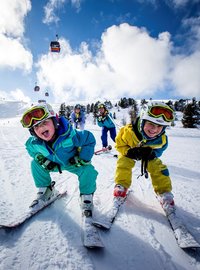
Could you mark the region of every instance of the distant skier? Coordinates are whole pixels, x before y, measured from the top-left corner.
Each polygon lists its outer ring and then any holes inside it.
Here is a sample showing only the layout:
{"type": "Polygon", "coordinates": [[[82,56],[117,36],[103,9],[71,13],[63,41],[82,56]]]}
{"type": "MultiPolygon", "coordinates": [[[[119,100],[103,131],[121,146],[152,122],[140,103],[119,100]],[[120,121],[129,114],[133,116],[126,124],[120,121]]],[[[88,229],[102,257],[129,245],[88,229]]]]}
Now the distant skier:
{"type": "Polygon", "coordinates": [[[141,171],[147,178],[149,172],[154,190],[167,216],[168,215],[175,211],[175,207],[173,198],[171,180],[167,166],[163,164],[159,157],[160,157],[168,145],[168,139],[165,133],[166,127],[170,125],[174,119],[173,110],[164,103],[160,103],[152,102],[152,103],[143,108],[140,115],[136,120],[136,122],[121,128],[116,138],[116,149],[120,154],[118,158],[116,169],[114,195],[116,197],[125,197],[127,190],[130,186],[132,181],[132,170],[135,165],[136,161],[141,160],[142,164],[141,171]]]}
{"type": "Polygon", "coordinates": [[[78,176],[80,194],[81,198],[81,206],[84,214],[90,216],[92,215],[93,200],[93,195],[96,189],[96,182],[97,172],[91,163],[91,161],[94,151],[95,143],[95,139],[92,133],[88,131],[82,131],[74,130],[65,117],[57,117],[49,104],[40,104],[29,109],[23,114],[21,121],[23,127],[28,128],[32,136],[26,141],[26,148],[29,154],[33,159],[31,163],[31,171],[35,184],[38,189],[37,197],[30,206],[33,207],[39,203],[42,203],[49,200],[54,193],[54,188],[51,184],[51,179],[50,172],[62,172],[62,170],[66,170],[78,176]]]}
{"type": "Polygon", "coordinates": [[[116,129],[115,125],[113,121],[112,114],[110,113],[109,112],[105,105],[105,104],[102,103],[98,105],[98,107],[97,122],[98,126],[102,127],[101,142],[102,140],[102,147],[105,148],[108,146],[108,131],[110,132],[110,136],[113,141],[115,142],[116,133],[116,129]]]}
{"type": "Polygon", "coordinates": [[[76,104],[74,110],[71,114],[71,121],[73,125],[74,128],[77,129],[84,130],[85,122],[85,114],[83,110],[81,109],[81,105],[77,104],[77,106],[76,104]]]}

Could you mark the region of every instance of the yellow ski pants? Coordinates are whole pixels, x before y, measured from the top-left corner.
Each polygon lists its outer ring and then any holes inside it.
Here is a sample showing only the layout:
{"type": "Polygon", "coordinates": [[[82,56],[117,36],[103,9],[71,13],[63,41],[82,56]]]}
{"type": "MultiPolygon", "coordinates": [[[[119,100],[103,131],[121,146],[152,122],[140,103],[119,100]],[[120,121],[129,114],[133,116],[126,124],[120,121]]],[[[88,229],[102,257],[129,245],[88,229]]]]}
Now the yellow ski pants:
{"type": "MultiPolygon", "coordinates": [[[[169,172],[167,166],[163,164],[161,160],[157,158],[148,162],[147,171],[149,172],[154,190],[156,194],[161,194],[165,192],[170,192],[172,189],[171,180],[169,176],[169,172]]],[[[118,158],[115,176],[115,183],[123,186],[127,188],[131,187],[132,179],[132,169],[134,168],[135,164],[136,161],[133,160],[124,156],[120,155],[118,158]]]]}

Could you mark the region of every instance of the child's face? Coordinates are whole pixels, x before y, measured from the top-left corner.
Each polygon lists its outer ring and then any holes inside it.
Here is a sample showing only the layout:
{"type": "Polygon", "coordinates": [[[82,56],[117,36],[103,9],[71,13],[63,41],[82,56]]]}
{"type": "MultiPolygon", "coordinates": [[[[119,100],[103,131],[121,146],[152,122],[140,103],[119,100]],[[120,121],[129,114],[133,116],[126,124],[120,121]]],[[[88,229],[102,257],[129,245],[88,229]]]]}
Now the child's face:
{"type": "Polygon", "coordinates": [[[101,108],[99,108],[99,112],[101,115],[104,114],[105,110],[103,107],[101,108]]]}
{"type": "Polygon", "coordinates": [[[75,108],[75,113],[80,113],[80,109],[78,107],[76,110],[75,108]]]}
{"type": "Polygon", "coordinates": [[[55,129],[52,119],[47,119],[43,121],[42,122],[35,126],[34,125],[34,130],[37,136],[43,140],[45,141],[49,141],[52,140],[55,134],[55,129]]]}
{"type": "Polygon", "coordinates": [[[143,129],[145,133],[148,137],[153,138],[160,134],[162,132],[163,128],[163,126],[159,125],[156,124],[148,121],[145,121],[145,123],[143,129]]]}

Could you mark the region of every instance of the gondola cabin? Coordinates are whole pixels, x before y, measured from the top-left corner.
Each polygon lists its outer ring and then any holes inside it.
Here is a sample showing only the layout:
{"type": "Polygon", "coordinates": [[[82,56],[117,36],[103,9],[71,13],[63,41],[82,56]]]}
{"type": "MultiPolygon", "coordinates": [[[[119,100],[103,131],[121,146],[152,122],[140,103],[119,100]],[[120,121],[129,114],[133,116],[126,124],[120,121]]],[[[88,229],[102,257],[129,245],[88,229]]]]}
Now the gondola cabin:
{"type": "Polygon", "coordinates": [[[41,89],[40,88],[37,84],[34,88],[34,91],[37,92],[41,89]]]}
{"type": "Polygon", "coordinates": [[[60,43],[57,41],[51,41],[50,46],[51,52],[55,52],[59,53],[60,51],[60,43]]]}

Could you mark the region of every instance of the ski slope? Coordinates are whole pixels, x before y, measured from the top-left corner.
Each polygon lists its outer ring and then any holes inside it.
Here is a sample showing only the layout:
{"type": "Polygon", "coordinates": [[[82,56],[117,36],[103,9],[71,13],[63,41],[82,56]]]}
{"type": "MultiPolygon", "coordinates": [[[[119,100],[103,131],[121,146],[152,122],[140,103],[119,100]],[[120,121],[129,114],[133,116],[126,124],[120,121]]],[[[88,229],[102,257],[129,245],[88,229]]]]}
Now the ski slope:
{"type": "MultiPolygon", "coordinates": [[[[59,200],[17,229],[10,232],[0,231],[0,270],[44,269],[53,270],[61,269],[74,270],[120,270],[124,269],[129,270],[160,270],[164,269],[171,270],[200,270],[200,251],[184,251],[179,248],[161,208],[155,197],[150,180],[143,177],[137,178],[140,173],[140,166],[139,162],[133,171],[133,180],[130,194],[122,208],[110,231],[99,231],[105,248],[100,250],[88,250],[82,246],[81,235],[81,214],[79,202],[78,182],[76,176],[66,172],[59,174],[52,174],[52,179],[56,181],[57,188],[66,188],[69,195],[59,200]]],[[[20,122],[21,107],[13,107],[13,116],[9,110],[9,118],[6,118],[5,108],[10,106],[3,106],[4,114],[0,121],[0,223],[7,223],[26,211],[36,193],[30,171],[30,158],[25,149],[24,144],[29,135],[28,131],[22,128],[20,122]]],[[[169,137],[169,146],[162,158],[168,165],[171,175],[178,214],[182,216],[183,220],[198,241],[200,242],[200,169],[199,163],[200,157],[200,129],[183,129],[181,123],[177,121],[176,126],[166,130],[169,137]]],[[[95,217],[98,218],[106,212],[111,204],[113,191],[116,160],[113,156],[114,149],[111,153],[93,157],[93,164],[99,173],[97,180],[97,190],[94,197],[95,211],[95,217]]],[[[101,148],[101,129],[92,123],[92,115],[87,118],[86,128],[94,133],[97,142],[96,149],[101,148]]],[[[116,113],[117,117],[117,124],[121,123],[122,115],[128,115],[126,109],[116,113]]],[[[2,108],[0,103],[0,113],[2,108]]]]}

